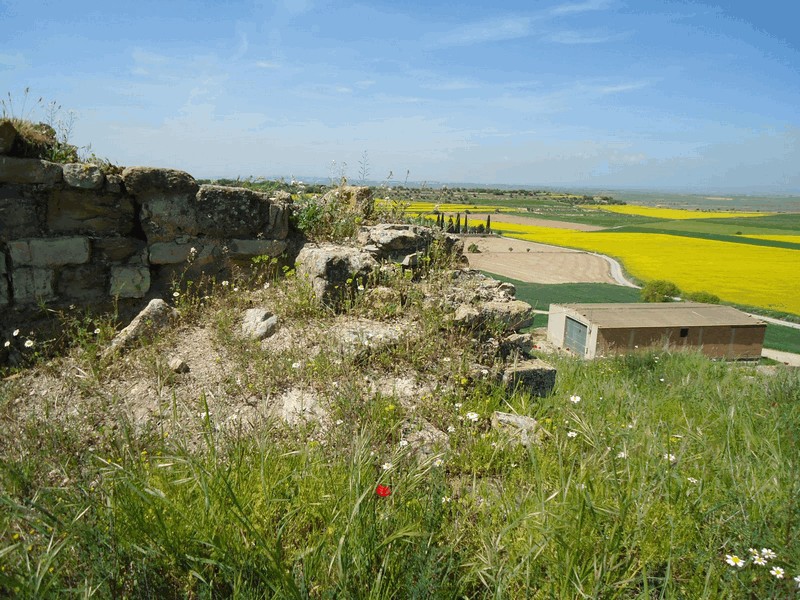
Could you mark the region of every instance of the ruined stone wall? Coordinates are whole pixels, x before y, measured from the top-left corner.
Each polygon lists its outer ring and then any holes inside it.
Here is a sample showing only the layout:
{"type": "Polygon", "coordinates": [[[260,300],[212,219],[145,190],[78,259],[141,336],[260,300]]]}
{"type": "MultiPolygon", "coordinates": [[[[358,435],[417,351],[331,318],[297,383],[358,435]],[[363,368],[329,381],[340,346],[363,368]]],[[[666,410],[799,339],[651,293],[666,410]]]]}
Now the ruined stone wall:
{"type": "Polygon", "coordinates": [[[101,305],[113,299],[141,299],[160,291],[177,277],[221,273],[232,264],[247,264],[254,255],[278,256],[286,250],[290,198],[287,193],[277,198],[252,190],[198,184],[189,174],[177,170],[142,167],[126,168],[121,175],[105,175],[97,166],[89,164],[57,164],[42,160],[0,155],[0,315],[36,306],[101,305]]]}

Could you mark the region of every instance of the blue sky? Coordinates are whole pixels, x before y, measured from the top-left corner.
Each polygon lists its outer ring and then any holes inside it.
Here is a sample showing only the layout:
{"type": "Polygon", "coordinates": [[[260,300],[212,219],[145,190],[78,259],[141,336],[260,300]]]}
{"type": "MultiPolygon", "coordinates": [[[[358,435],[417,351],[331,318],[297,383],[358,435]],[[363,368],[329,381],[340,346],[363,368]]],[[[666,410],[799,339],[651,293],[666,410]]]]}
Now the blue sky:
{"type": "Polygon", "coordinates": [[[796,2],[674,2],[643,0],[586,0],[542,2],[332,2],[317,0],[231,1],[140,0],[133,2],[0,0],[0,91],[20,103],[25,88],[76,113],[72,141],[122,165],[152,165],[184,169],[196,177],[241,176],[327,177],[345,173],[351,181],[360,179],[359,163],[366,150],[371,180],[404,180],[608,189],[627,188],[739,193],[800,193],[800,32],[790,11],[796,2]]]}

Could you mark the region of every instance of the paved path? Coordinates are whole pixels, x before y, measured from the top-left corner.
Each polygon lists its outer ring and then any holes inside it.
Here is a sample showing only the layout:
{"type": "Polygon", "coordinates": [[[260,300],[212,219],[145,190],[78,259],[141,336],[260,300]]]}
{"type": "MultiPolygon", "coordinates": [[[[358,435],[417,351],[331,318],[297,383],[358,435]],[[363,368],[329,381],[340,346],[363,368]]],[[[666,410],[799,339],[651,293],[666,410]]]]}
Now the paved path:
{"type": "Polygon", "coordinates": [[[764,348],[762,351],[762,357],[768,358],[794,367],[800,367],[800,355],[791,353],[785,352],[764,348]]]}

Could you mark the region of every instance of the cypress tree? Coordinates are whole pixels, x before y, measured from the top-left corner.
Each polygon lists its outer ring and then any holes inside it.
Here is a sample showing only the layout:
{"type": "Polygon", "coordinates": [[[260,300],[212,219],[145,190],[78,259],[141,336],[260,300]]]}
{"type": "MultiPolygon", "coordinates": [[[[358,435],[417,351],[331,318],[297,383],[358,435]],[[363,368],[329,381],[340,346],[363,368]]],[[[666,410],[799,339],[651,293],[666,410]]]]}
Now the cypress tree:
{"type": "Polygon", "coordinates": [[[485,228],[487,233],[489,233],[491,230],[491,216],[492,215],[488,214],[487,215],[486,227],[485,228]]]}
{"type": "Polygon", "coordinates": [[[455,228],[455,232],[457,233],[461,233],[461,217],[460,213],[458,213],[455,228]]]}

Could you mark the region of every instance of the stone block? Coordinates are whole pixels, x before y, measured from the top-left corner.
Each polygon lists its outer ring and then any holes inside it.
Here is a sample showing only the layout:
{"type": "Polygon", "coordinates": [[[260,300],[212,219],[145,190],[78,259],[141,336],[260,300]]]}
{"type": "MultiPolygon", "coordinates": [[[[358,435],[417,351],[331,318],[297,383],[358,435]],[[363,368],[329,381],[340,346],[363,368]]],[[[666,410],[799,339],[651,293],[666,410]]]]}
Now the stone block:
{"type": "Polygon", "coordinates": [[[533,359],[519,362],[510,366],[504,371],[502,381],[509,390],[517,390],[525,391],[537,396],[544,396],[551,392],[555,384],[556,374],[556,369],[548,363],[539,359],[533,359]]]}
{"type": "Polygon", "coordinates": [[[140,215],[142,227],[149,242],[165,242],[183,236],[196,236],[200,231],[197,220],[194,196],[185,195],[152,196],[142,201],[140,215]]]}
{"type": "Polygon", "coordinates": [[[4,252],[0,252],[0,275],[5,275],[7,272],[6,259],[6,255],[4,252]]]}
{"type": "Polygon", "coordinates": [[[133,200],[129,196],[116,195],[70,189],[54,190],[50,195],[47,206],[47,226],[50,231],[56,233],[86,233],[127,235],[133,230],[135,222],[133,200]]]}
{"type": "Polygon", "coordinates": [[[101,189],[104,183],[105,177],[102,171],[96,165],[85,163],[70,163],[62,165],[64,181],[70,186],[83,189],[96,190],[101,189]]]}
{"type": "Polygon", "coordinates": [[[99,260],[109,262],[118,263],[125,262],[131,264],[143,264],[147,256],[146,247],[146,243],[142,240],[129,237],[107,237],[93,240],[92,248],[94,260],[99,260]]]}
{"type": "Polygon", "coordinates": [[[232,239],[228,245],[231,257],[235,259],[266,255],[273,257],[281,255],[286,249],[286,242],[277,240],[252,240],[232,239]]]}
{"type": "Polygon", "coordinates": [[[32,196],[21,185],[0,184],[0,240],[8,240],[41,236],[42,232],[46,201],[38,195],[32,196]]]}
{"type": "Polygon", "coordinates": [[[106,298],[108,274],[107,268],[101,265],[88,265],[65,267],[59,270],[56,275],[56,292],[59,298],[73,301],[84,302],[98,301],[106,298]]]}
{"type": "Polygon", "coordinates": [[[12,283],[13,295],[16,303],[21,304],[34,304],[41,300],[48,300],[53,298],[53,280],[54,272],[49,269],[27,268],[16,268],[12,274],[12,283]]]}
{"type": "Polygon", "coordinates": [[[269,226],[264,230],[264,234],[274,239],[286,239],[289,231],[289,214],[290,210],[288,204],[284,203],[272,203],[269,209],[269,226]]]}
{"type": "Polygon", "coordinates": [[[0,275],[0,306],[6,306],[10,303],[10,299],[8,281],[5,275],[0,275]]]}
{"type": "Polygon", "coordinates": [[[60,165],[52,162],[30,158],[17,158],[5,156],[0,156],[0,182],[26,184],[47,184],[51,185],[60,182],[64,176],[60,165]]]}
{"type": "Polygon", "coordinates": [[[180,170],[145,167],[128,167],[122,172],[122,177],[126,190],[141,201],[152,197],[175,196],[190,196],[194,198],[198,190],[198,185],[191,175],[180,170]]]}
{"type": "Polygon", "coordinates": [[[9,154],[17,137],[17,132],[12,122],[8,120],[0,121],[0,154],[9,154]]]}
{"type": "Polygon", "coordinates": [[[165,265],[183,263],[196,267],[206,265],[218,259],[220,255],[220,249],[213,243],[201,244],[197,239],[188,241],[162,242],[151,244],[148,249],[150,264],[165,265]]]}
{"type": "Polygon", "coordinates": [[[11,256],[12,264],[16,267],[22,266],[41,267],[53,267],[74,264],[83,264],[88,262],[90,257],[90,246],[89,239],[85,237],[63,237],[58,238],[19,240],[10,241],[7,245],[11,256]]]}
{"type": "Polygon", "coordinates": [[[140,298],[144,296],[150,288],[151,281],[149,268],[144,266],[122,266],[111,268],[110,291],[110,296],[125,298],[140,298]]]}
{"type": "Polygon", "coordinates": [[[254,237],[270,229],[270,209],[272,205],[267,194],[243,188],[208,185],[202,185],[196,195],[196,203],[199,227],[204,234],[210,237],[225,238],[235,238],[254,237]]]}

